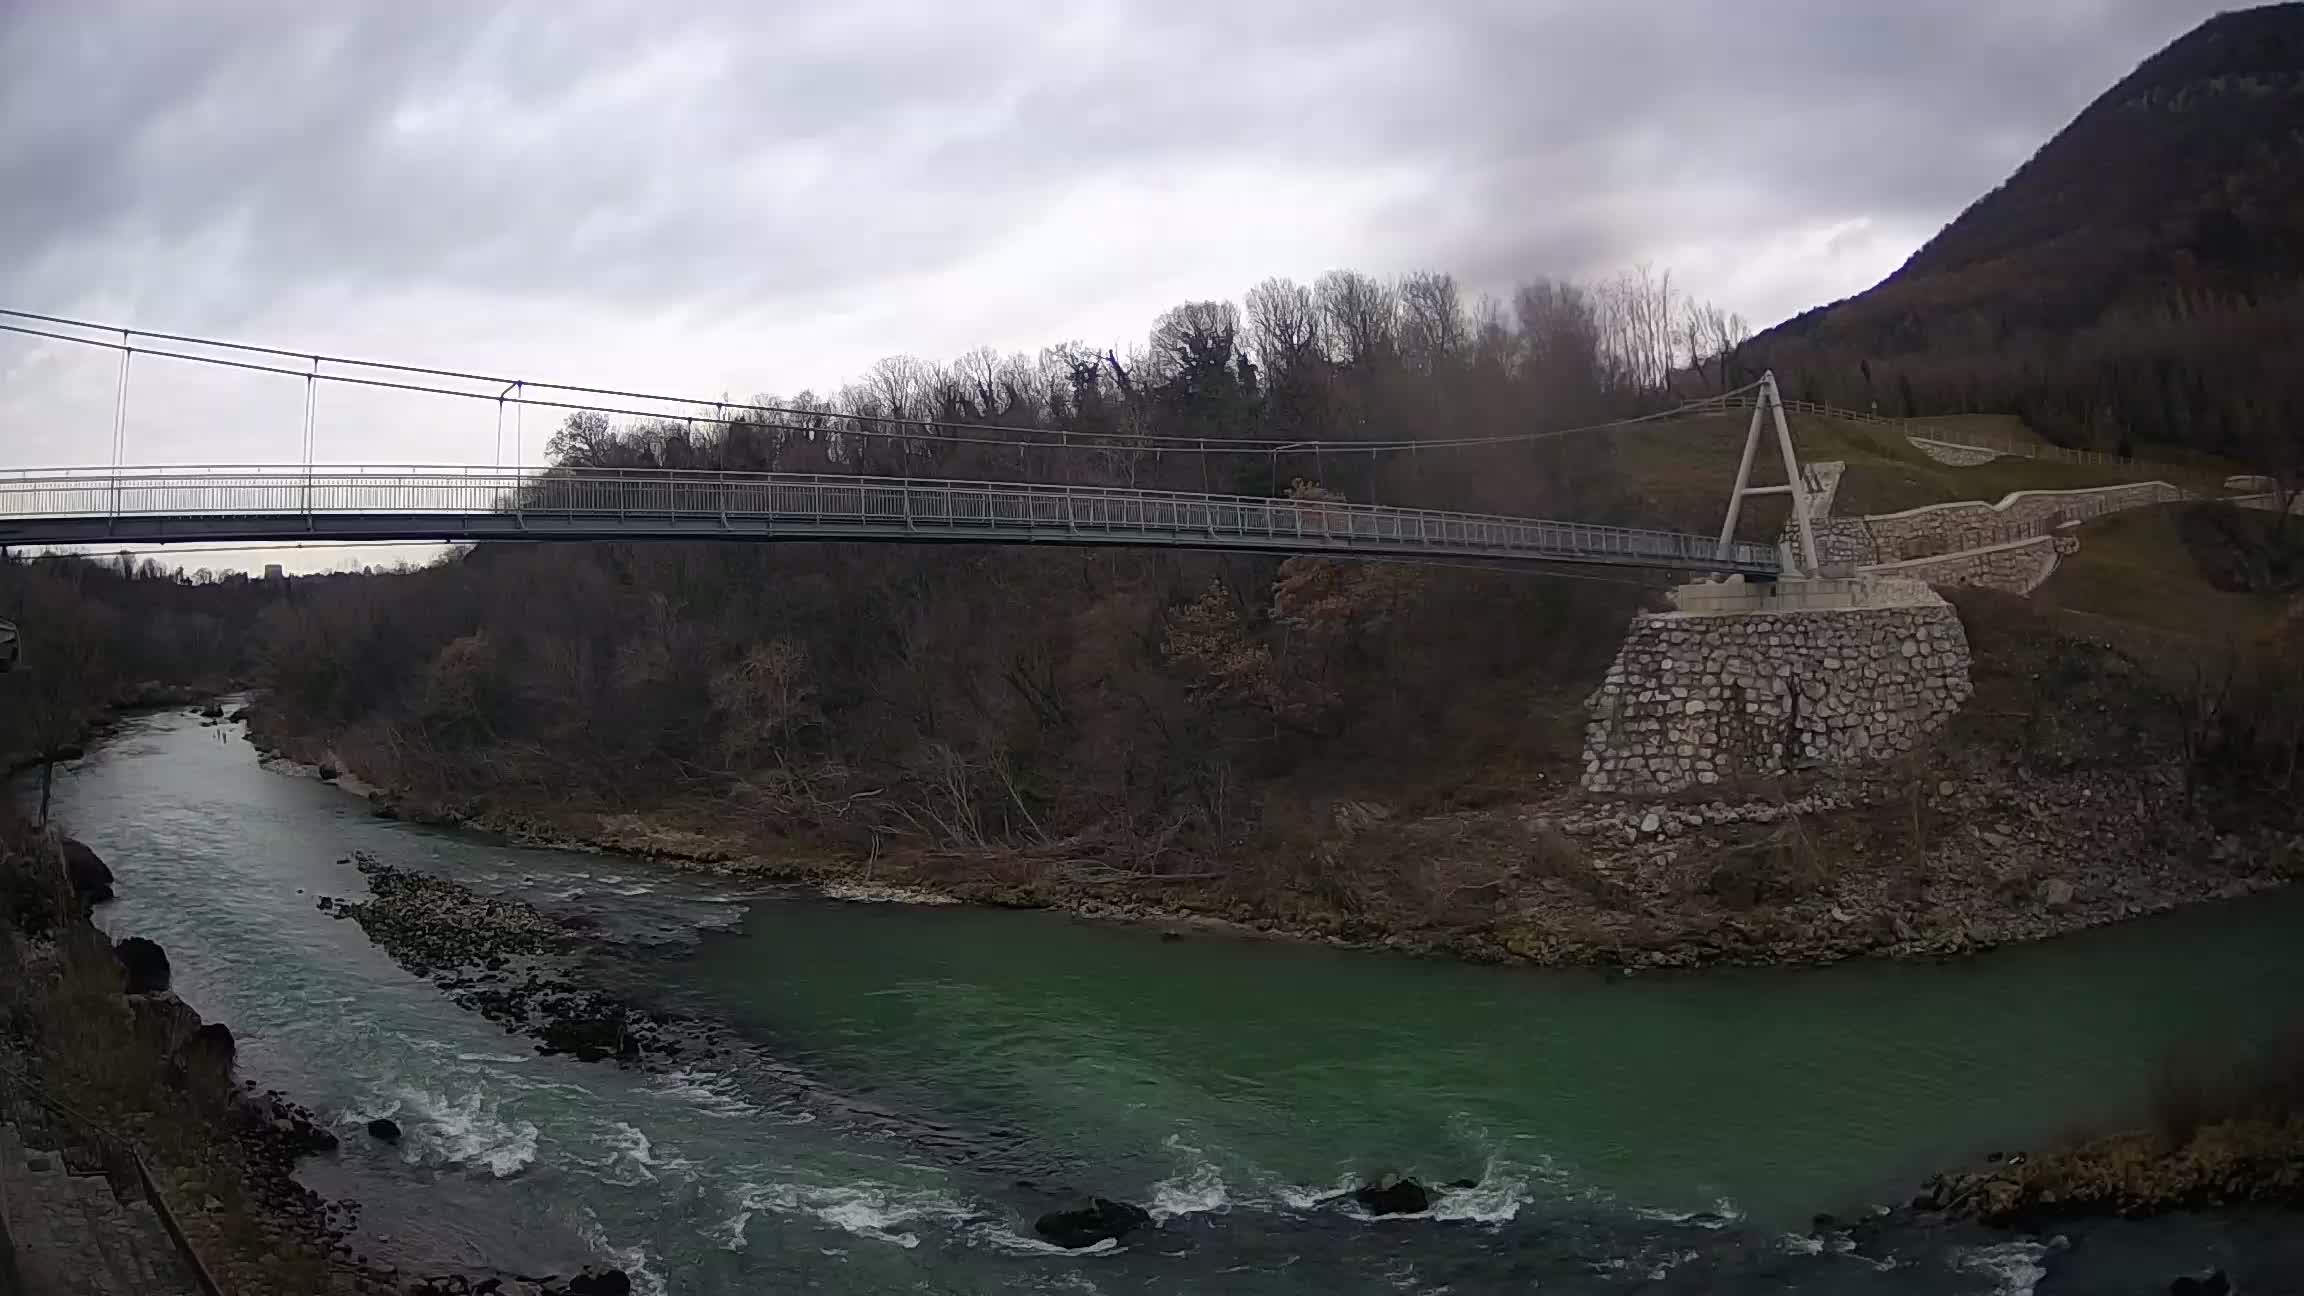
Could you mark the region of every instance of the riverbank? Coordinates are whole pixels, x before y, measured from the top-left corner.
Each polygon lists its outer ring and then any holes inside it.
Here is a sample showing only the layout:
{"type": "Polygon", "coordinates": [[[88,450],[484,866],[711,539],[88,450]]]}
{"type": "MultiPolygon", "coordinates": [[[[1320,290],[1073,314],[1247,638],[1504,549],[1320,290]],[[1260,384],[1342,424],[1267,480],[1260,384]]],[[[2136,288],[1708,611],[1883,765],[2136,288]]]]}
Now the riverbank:
{"type": "MultiPolygon", "coordinates": [[[[919,903],[964,902],[1055,910],[1097,920],[1225,928],[1291,938],[1494,962],[1646,968],[1826,963],[1857,956],[1940,959],[2284,886],[2304,868],[2304,836],[2272,827],[2227,831],[2174,810],[2184,794],[2177,771],[2164,768],[2023,775],[1996,763],[1965,769],[1946,761],[1919,771],[1815,776],[1744,798],[1656,804],[1599,801],[1568,790],[1528,803],[1408,819],[1370,802],[1340,804],[1323,850],[1332,868],[1364,860],[1371,878],[1410,868],[1453,875],[1447,907],[1416,911],[1354,903],[1354,897],[1241,888],[1235,873],[1288,868],[1283,859],[1238,860],[1231,870],[1148,872],[1058,847],[1024,845],[976,852],[890,850],[868,860],[757,834],[730,803],[693,800],[622,812],[556,803],[508,803],[498,794],[447,799],[339,780],[374,801],[378,815],[499,835],[519,844],[620,852],[728,877],[811,884],[838,898],[919,903]]],[[[324,743],[275,738],[277,752],[310,771],[341,761],[324,743]]]]}
{"type": "MultiPolygon", "coordinates": [[[[409,1256],[371,1256],[355,1239],[361,1205],[352,1198],[328,1199],[297,1180],[299,1163],[339,1150],[331,1122],[282,1092],[235,1078],[236,1042],[229,1025],[208,1020],[173,990],[171,965],[161,946],[137,937],[114,941],[95,926],[86,899],[57,893],[59,867],[36,836],[12,821],[0,842],[0,891],[9,900],[0,917],[9,1064],[0,1082],[0,1115],[35,1146],[60,1147],[107,1168],[117,1193],[140,1198],[144,1184],[98,1140],[123,1140],[145,1159],[173,1226],[226,1289],[247,1296],[430,1296],[485,1290],[508,1296],[623,1296],[632,1289],[622,1273],[588,1270],[566,1277],[452,1272],[456,1266],[409,1256]]],[[[92,1254],[48,1257],[46,1269],[103,1268],[111,1258],[92,1254]]],[[[66,1229],[58,1240],[94,1240],[66,1229]]]]}
{"type": "MultiPolygon", "coordinates": [[[[121,894],[107,924],[165,942],[190,1000],[234,1023],[247,1072],[324,1112],[342,1148],[302,1162],[298,1178],[331,1198],[362,1202],[356,1247],[542,1273],[613,1262],[644,1292],[1078,1290],[1396,1293],[1525,1285],[1597,1293],[1656,1272],[1667,1290],[1877,1292],[1992,1293],[1999,1279],[1969,1264],[2032,1244],[1970,1223],[1850,1237],[1809,1224],[1815,1209],[1903,1199],[1926,1169],[1984,1147],[2032,1146],[2091,1104],[2109,1121],[2141,1108],[2153,1060],[2222,1008],[2276,1004],[2304,969],[2288,933],[2302,895],[2229,905],[1943,966],[1869,959],[1829,969],[1612,977],[1339,953],[1286,941],[1162,940],[1142,929],[985,907],[829,903],[803,888],[734,886],[601,854],[560,854],[387,821],[318,782],[265,772],[246,748],[180,712],[137,719],[58,788],[62,818],[121,867],[121,894]],[[361,858],[462,888],[385,885],[410,914],[464,912],[412,958],[429,969],[490,916],[550,937],[538,915],[572,934],[569,949],[532,955],[469,948],[479,964],[573,958],[567,979],[635,1007],[713,1023],[742,1046],[709,1063],[656,1067],[543,1055],[316,904],[324,896],[367,904],[379,877],[361,858]],[[1116,1248],[1065,1260],[1035,1238],[1037,1219],[1100,1195],[1153,1216],[1116,1248]],[[1336,1192],[1391,1176],[1474,1183],[1418,1216],[1372,1220],[1336,1192]],[[381,1119],[402,1131],[389,1145],[364,1129],[381,1119]]],[[[2060,1276],[2126,1244],[2159,1279],[2223,1262],[2220,1237],[2257,1256],[2261,1234],[2215,1219],[2064,1227],[2081,1245],[2040,1261],[2060,1276]]]]}
{"type": "MultiPolygon", "coordinates": [[[[1822,771],[1654,803],[1589,797],[1575,788],[1572,768],[1524,773],[1516,786],[1430,798],[1366,790],[1309,802],[1320,809],[1242,832],[1222,854],[1194,854],[1130,836],[1020,837],[974,846],[873,827],[859,848],[859,819],[881,786],[853,773],[767,782],[708,778],[684,795],[636,795],[624,804],[554,796],[548,786],[437,778],[439,759],[362,735],[309,730],[258,701],[249,736],[281,758],[362,780],[378,814],[494,833],[513,841],[629,853],[727,876],[807,883],[837,894],[1048,909],[1101,920],[1214,925],[1294,938],[1492,962],[1633,968],[1827,963],[1855,957],[1939,958],[2075,932],[2193,904],[2260,893],[2304,876],[2304,826],[2293,807],[2203,786],[2188,758],[2180,705],[2144,666],[2110,646],[2055,633],[2028,606],[1966,599],[1961,605],[1975,659],[1973,700],[1928,748],[1886,767],[1822,771]]],[[[1301,789],[1285,789],[1283,804],[1306,804],[1301,789]]]]}

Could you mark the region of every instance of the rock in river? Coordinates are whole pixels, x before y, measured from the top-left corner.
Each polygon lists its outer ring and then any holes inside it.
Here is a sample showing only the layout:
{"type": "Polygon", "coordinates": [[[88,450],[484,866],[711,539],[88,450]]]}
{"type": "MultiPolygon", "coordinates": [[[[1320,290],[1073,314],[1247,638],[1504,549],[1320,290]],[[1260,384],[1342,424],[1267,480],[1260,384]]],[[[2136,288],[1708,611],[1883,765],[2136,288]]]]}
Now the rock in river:
{"type": "Polygon", "coordinates": [[[403,1135],[400,1127],[393,1121],[387,1118],[377,1118],[367,1122],[365,1128],[371,1136],[386,1143],[397,1143],[403,1135]]]}
{"type": "Polygon", "coordinates": [[[1055,1244],[1070,1249],[1089,1247],[1107,1239],[1116,1239],[1151,1222],[1150,1214],[1139,1206],[1095,1197],[1086,1208],[1044,1214],[1035,1223],[1035,1230],[1055,1244]]]}
{"type": "Polygon", "coordinates": [[[189,1058],[200,1058],[229,1070],[236,1058],[236,1042],[228,1026],[220,1022],[201,1024],[193,1030],[183,1046],[184,1054],[189,1058]]]}
{"type": "Polygon", "coordinates": [[[620,1269],[593,1270],[588,1268],[568,1281],[564,1289],[566,1296],[629,1296],[633,1289],[629,1277],[620,1269]]]}
{"type": "Polygon", "coordinates": [[[75,838],[62,838],[61,851],[68,879],[74,891],[84,905],[91,905],[112,900],[114,877],[102,859],[89,847],[75,838]]]}
{"type": "Polygon", "coordinates": [[[169,991],[172,971],[165,953],[158,944],[142,937],[130,937],[120,941],[114,949],[125,975],[124,992],[130,994],[154,994],[169,991]]]}
{"type": "Polygon", "coordinates": [[[1351,1197],[1363,1209],[1374,1215],[1415,1214],[1430,1209],[1431,1196],[1424,1186],[1412,1179],[1402,1179],[1390,1184],[1369,1184],[1353,1191],[1351,1197]]]}

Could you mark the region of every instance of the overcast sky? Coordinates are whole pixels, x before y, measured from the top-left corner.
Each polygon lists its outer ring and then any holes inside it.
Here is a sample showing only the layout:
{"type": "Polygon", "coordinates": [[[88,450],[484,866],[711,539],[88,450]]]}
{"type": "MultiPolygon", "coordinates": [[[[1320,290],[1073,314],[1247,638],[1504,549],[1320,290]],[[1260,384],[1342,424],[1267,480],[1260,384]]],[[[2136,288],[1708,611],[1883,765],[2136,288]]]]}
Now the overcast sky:
{"type": "MultiPolygon", "coordinates": [[[[2221,6],[2204,0],[1436,0],[1407,5],[1311,0],[666,0],[635,2],[0,0],[0,306],[422,364],[737,397],[833,387],[888,353],[947,359],[976,344],[1027,350],[1070,338],[1126,348],[1167,305],[1241,294],[1263,276],[1446,268],[1481,290],[1536,274],[1586,276],[1647,260],[1760,325],[1869,286],[2135,64],[2221,6]]],[[[302,390],[288,380],[196,374],[152,361],[131,380],[130,462],[292,461],[300,457],[302,390]]],[[[115,358],[0,334],[0,467],[108,462],[115,358]]],[[[493,410],[329,395],[322,402],[318,457],[341,462],[489,462],[493,410]]],[[[522,443],[534,461],[547,428],[530,425],[522,443]]]]}

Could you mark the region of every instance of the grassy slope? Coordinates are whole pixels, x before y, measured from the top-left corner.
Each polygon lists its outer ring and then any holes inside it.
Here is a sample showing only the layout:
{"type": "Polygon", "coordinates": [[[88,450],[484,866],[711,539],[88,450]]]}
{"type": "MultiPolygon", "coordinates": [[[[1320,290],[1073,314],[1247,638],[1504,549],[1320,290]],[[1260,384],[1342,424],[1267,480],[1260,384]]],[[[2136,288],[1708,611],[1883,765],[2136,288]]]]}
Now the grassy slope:
{"type": "MultiPolygon", "coordinates": [[[[2122,512],[2081,527],[2081,545],[2037,595],[2070,629],[2167,659],[2259,633],[2280,613],[2280,598],[2220,592],[2206,581],[2177,527],[2178,505],[2122,512]]],[[[2084,488],[2158,478],[2212,491],[2238,466],[2201,456],[2197,468],[2159,464],[2144,470],[2004,457],[1979,466],[1955,467],[1927,458],[1891,429],[1808,416],[1793,416],[1790,425],[1802,460],[1840,460],[1848,465],[1834,510],[1840,516],[1884,513],[1950,501],[1996,501],[2012,491],[2084,488]]],[[[1743,443],[1746,418],[1738,414],[1665,423],[1618,433],[1613,470],[1623,492],[1613,505],[1621,515],[1658,519],[1686,529],[1716,528],[1743,443]]],[[[1739,534],[1748,539],[1773,539],[1783,526],[1788,506],[1779,496],[1749,500],[1739,534]]],[[[1963,430],[2039,442],[2040,438],[2015,416],[1973,415],[1933,420],[1963,430]]],[[[1755,464],[1758,485],[1782,481],[1772,441],[1755,464]]]]}
{"type": "MultiPolygon", "coordinates": [[[[1994,502],[2012,491],[2086,488],[2170,476],[2188,479],[2179,484],[2213,485],[2230,467],[2216,464],[2189,474],[2109,466],[2079,465],[2006,457],[1975,467],[1956,467],[1933,461],[1889,428],[1796,414],[1789,422],[1802,462],[1840,460],[1848,465],[1834,511],[1839,516],[1893,512],[1930,504],[1971,500],[1994,502]]],[[[1613,477],[1623,494],[1614,503],[1619,515],[1650,518],[1650,524],[1701,530],[1717,528],[1743,445],[1748,416],[1727,415],[1660,423],[1614,433],[1613,477]]],[[[1763,497],[1748,502],[1739,534],[1746,539],[1772,539],[1781,530],[1788,508],[1781,498],[1763,497]]],[[[1783,476],[1771,438],[1754,464],[1754,484],[1781,483],[1783,476]]],[[[2008,416],[1968,416],[1941,421],[1953,425],[1989,420],[1988,431],[2005,436],[2023,423],[2008,416]]]]}
{"type": "Polygon", "coordinates": [[[2224,592],[2209,585],[2178,529],[2182,504],[2122,512],[2082,526],[2080,551],[2066,559],[2037,594],[2077,630],[2125,635],[2130,647],[2171,649],[2225,644],[2251,638],[2267,630],[2286,604],[2281,596],[2224,592]]]}

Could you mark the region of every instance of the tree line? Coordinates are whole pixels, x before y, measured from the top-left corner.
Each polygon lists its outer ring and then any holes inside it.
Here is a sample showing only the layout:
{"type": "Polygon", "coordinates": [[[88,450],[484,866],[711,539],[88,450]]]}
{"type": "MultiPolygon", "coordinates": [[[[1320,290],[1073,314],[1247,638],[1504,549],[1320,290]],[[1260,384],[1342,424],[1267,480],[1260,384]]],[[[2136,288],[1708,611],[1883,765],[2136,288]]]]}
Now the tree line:
{"type": "Polygon", "coordinates": [[[1642,267],[1588,284],[1532,279],[1506,298],[1469,294],[1448,273],[1416,272],[1388,281],[1353,271],[1332,271],[1311,284],[1268,278],[1235,301],[1187,301],[1159,315],[1141,343],[1126,350],[1062,343],[1030,355],[977,348],[946,364],[890,356],[830,394],[765,395],[716,417],[619,420],[591,411],[568,418],[548,443],[552,462],[570,468],[668,468],[1048,481],[1277,496],[1303,478],[1354,499],[1533,514],[1587,487],[1606,446],[1592,442],[1479,450],[1414,449],[1417,443],[1516,436],[1648,412],[1699,391],[1725,388],[1751,330],[1741,317],[1684,292],[1669,273],[1642,267]],[[1274,447],[1316,441],[1323,449],[1274,447]],[[1389,447],[1362,456],[1354,445],[1389,447]]]}

